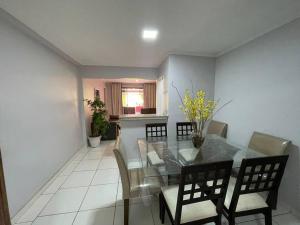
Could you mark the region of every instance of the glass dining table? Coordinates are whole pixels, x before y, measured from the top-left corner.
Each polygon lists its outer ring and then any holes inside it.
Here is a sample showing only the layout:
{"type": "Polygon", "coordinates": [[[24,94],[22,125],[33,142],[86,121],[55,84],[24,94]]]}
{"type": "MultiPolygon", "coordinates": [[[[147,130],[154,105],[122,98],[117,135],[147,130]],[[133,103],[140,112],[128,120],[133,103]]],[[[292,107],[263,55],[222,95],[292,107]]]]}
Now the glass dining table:
{"type": "MultiPolygon", "coordinates": [[[[159,177],[179,175],[182,166],[193,165],[229,160],[233,160],[233,175],[236,175],[243,159],[247,158],[264,157],[265,155],[252,149],[238,145],[229,141],[226,139],[216,135],[207,135],[203,144],[199,150],[194,147],[190,136],[182,137],[151,137],[138,139],[138,142],[140,163],[143,168],[152,167],[156,168],[159,173],[159,177]]],[[[144,178],[158,175],[154,173],[146,173],[144,178]]]]}

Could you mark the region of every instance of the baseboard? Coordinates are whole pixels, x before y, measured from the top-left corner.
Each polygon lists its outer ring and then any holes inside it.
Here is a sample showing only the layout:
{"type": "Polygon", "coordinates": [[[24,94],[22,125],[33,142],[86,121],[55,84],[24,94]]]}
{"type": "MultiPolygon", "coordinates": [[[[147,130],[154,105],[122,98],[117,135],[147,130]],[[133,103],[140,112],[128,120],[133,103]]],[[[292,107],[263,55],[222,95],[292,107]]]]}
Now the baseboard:
{"type": "Polygon", "coordinates": [[[83,146],[79,148],[79,150],[74,153],[65,163],[64,165],[60,167],[57,171],[36,193],[34,193],[30,201],[25,204],[11,219],[12,224],[15,224],[21,217],[33,204],[39,197],[53,182],[63,171],[73,160],[79,152],[84,151],[86,150],[86,146],[84,144],[83,146]]]}

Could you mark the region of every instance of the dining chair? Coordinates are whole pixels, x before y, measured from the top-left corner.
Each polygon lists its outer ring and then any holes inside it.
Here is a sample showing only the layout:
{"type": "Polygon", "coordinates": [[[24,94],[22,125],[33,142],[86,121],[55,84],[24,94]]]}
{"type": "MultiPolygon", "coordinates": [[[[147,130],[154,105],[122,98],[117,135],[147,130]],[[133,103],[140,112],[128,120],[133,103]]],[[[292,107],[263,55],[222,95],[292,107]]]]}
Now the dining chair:
{"type": "Polygon", "coordinates": [[[156,108],[142,108],[141,110],[141,114],[156,114],[156,108]]]}
{"type": "Polygon", "coordinates": [[[258,132],[253,132],[252,136],[249,143],[248,147],[252,149],[262,153],[268,156],[283,155],[288,146],[291,142],[288,140],[281,138],[262,133],[258,132]]]}
{"type": "Polygon", "coordinates": [[[135,114],[135,107],[123,107],[123,111],[125,115],[128,114],[135,114]]]}
{"type": "Polygon", "coordinates": [[[288,158],[288,155],[282,156],[272,156],[259,158],[243,159],[237,178],[231,178],[229,184],[223,209],[223,213],[228,220],[229,225],[235,225],[235,218],[238,217],[262,213],[265,217],[265,225],[272,225],[272,209],[276,209],[278,191],[288,158]],[[267,193],[267,197],[263,198],[263,193],[267,193]]]}
{"type": "Polygon", "coordinates": [[[177,122],[176,125],[176,131],[177,137],[186,136],[188,136],[192,134],[193,130],[193,123],[191,122],[177,122]]]}
{"type": "MultiPolygon", "coordinates": [[[[146,136],[147,140],[149,137],[167,137],[167,124],[165,123],[152,123],[150,124],[146,124],[146,129],[145,127],[146,132],[146,136]]],[[[160,158],[156,152],[157,151],[151,151],[147,152],[147,160],[150,164],[151,165],[155,165],[155,166],[164,164],[164,161],[160,158]]]]}
{"type": "Polygon", "coordinates": [[[129,221],[129,199],[139,197],[144,193],[151,194],[155,194],[159,193],[162,185],[162,181],[158,172],[154,168],[150,167],[144,168],[128,169],[119,148],[119,138],[116,142],[115,147],[113,151],[117,162],[121,178],[123,195],[122,197],[124,202],[124,225],[128,225],[129,221]]]}
{"type": "Polygon", "coordinates": [[[181,172],[179,185],[174,185],[166,187],[162,187],[162,190],[159,196],[160,208],[160,219],[163,224],[166,210],[173,225],[186,224],[203,224],[211,222],[221,225],[222,208],[226,193],[232,168],[233,160],[230,161],[216,162],[212,163],[186,166],[182,167],[181,172]]]}
{"type": "Polygon", "coordinates": [[[146,138],[151,137],[167,137],[167,123],[153,123],[149,124],[146,124],[146,138]]]}
{"type": "Polygon", "coordinates": [[[228,124],[226,124],[226,123],[213,120],[209,123],[207,130],[207,134],[215,134],[224,138],[228,137],[227,136],[228,124]]]}

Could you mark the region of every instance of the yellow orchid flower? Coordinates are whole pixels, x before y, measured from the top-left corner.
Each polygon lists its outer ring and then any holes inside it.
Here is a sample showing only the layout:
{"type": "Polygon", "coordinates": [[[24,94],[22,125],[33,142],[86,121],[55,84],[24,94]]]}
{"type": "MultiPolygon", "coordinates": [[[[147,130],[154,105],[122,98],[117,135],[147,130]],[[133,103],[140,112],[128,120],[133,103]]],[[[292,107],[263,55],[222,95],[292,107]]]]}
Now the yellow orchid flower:
{"type": "Polygon", "coordinates": [[[180,108],[183,112],[188,120],[192,122],[196,122],[197,123],[196,130],[197,128],[196,133],[202,132],[205,126],[205,123],[211,118],[216,107],[216,103],[215,101],[206,99],[206,92],[203,90],[198,90],[193,98],[193,95],[192,97],[189,90],[186,90],[184,96],[183,101],[183,105],[180,106],[180,108]]]}

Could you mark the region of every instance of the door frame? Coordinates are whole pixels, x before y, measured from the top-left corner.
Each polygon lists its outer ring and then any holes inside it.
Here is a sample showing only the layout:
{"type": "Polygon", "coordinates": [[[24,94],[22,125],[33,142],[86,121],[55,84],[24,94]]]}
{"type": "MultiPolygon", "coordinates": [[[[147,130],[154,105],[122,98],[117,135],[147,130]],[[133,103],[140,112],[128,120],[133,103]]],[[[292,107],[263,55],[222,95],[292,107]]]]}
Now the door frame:
{"type": "Polygon", "coordinates": [[[5,184],[4,173],[2,158],[1,153],[1,148],[0,150],[0,224],[7,225],[11,225],[11,223],[9,211],[7,196],[5,184]]]}

